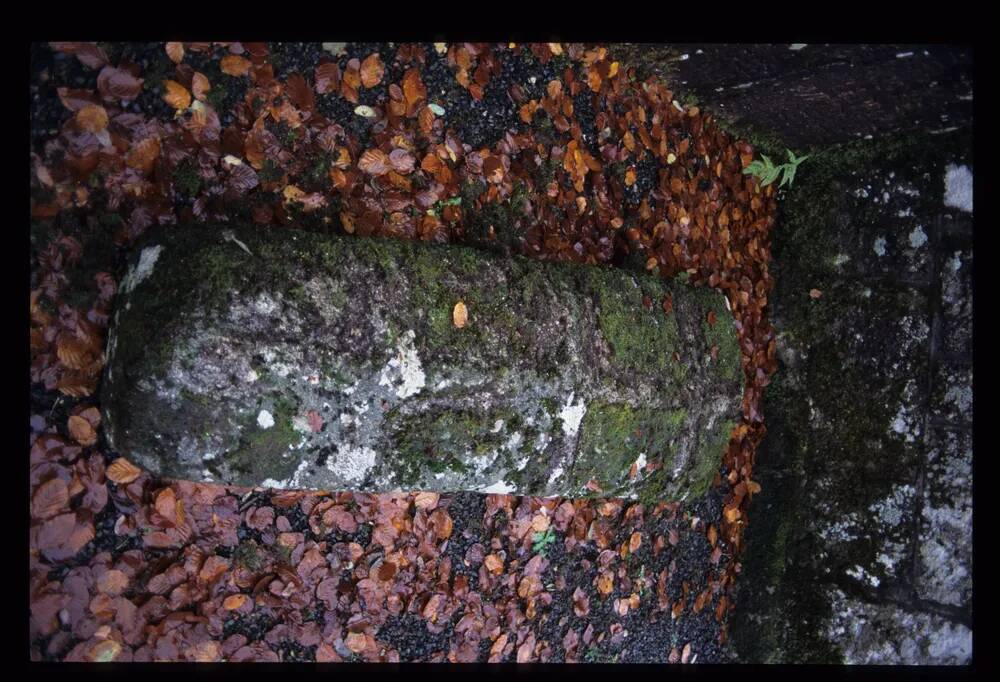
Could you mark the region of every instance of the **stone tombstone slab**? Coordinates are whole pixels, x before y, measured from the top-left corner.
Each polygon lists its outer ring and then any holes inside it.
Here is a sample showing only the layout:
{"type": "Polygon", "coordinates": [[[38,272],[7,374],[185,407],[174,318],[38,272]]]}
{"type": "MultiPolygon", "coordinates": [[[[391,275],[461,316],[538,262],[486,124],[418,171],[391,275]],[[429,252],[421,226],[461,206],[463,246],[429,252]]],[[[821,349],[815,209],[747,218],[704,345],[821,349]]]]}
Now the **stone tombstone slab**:
{"type": "Polygon", "coordinates": [[[122,285],[110,335],[102,398],[111,447],[150,471],[166,477],[275,488],[471,491],[556,496],[612,495],[653,500],[678,499],[705,491],[716,472],[740,409],[744,383],[733,317],[721,293],[614,268],[551,263],[489,254],[469,248],[363,238],[337,237],[284,229],[169,228],[139,244],[122,285]],[[465,304],[466,324],[456,325],[455,305],[465,304]]]}

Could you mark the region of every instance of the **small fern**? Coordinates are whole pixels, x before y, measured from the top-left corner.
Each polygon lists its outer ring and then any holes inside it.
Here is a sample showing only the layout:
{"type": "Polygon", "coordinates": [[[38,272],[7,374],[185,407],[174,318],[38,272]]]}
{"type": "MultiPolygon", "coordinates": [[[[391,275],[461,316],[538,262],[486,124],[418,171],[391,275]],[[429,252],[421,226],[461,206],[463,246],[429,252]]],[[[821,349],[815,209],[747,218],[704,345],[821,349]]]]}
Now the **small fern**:
{"type": "Polygon", "coordinates": [[[761,154],[761,160],[754,160],[743,170],[743,174],[753,175],[760,180],[762,186],[768,186],[782,174],[782,178],[779,188],[787,184],[792,186],[797,166],[809,156],[796,157],[791,150],[786,150],[789,158],[789,162],[775,166],[767,155],[761,154]]]}
{"type": "Polygon", "coordinates": [[[556,537],[552,528],[548,528],[544,533],[540,532],[533,533],[533,552],[546,556],[549,545],[555,541],[556,537]]]}

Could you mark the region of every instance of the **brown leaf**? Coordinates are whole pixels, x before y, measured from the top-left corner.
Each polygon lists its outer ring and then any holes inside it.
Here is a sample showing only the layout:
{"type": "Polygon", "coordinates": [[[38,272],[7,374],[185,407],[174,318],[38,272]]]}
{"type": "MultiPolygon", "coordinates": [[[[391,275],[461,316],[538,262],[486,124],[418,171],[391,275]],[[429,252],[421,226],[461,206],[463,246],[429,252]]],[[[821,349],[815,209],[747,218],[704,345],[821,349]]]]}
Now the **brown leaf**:
{"type": "Polygon", "coordinates": [[[315,72],[315,88],[317,93],[324,94],[331,92],[337,92],[340,87],[340,70],[339,65],[335,62],[328,62],[318,65],[315,72]]]}
{"type": "Polygon", "coordinates": [[[176,510],[176,497],[172,488],[167,487],[158,493],[155,500],[154,507],[158,514],[171,521],[175,518],[176,510]]]}
{"type": "Polygon", "coordinates": [[[601,572],[598,578],[598,591],[603,595],[608,595],[613,591],[614,587],[613,572],[605,570],[601,572]]]}
{"type": "Polygon", "coordinates": [[[220,69],[224,74],[235,77],[240,77],[248,75],[252,64],[249,60],[238,55],[228,54],[221,59],[220,65],[220,69]]]}
{"type": "Polygon", "coordinates": [[[444,540],[451,536],[453,528],[453,521],[446,511],[442,509],[436,509],[430,516],[430,521],[434,528],[438,539],[444,540]]]}
{"type": "Polygon", "coordinates": [[[361,82],[365,88],[373,88],[379,84],[384,76],[385,70],[383,63],[381,61],[378,53],[374,53],[366,58],[362,63],[360,68],[361,82]]]}
{"type": "Polygon", "coordinates": [[[499,658],[507,644],[508,640],[508,634],[503,632],[494,642],[490,648],[489,657],[489,662],[494,663],[499,662],[499,658]]]}
{"type": "Polygon", "coordinates": [[[58,478],[54,478],[40,485],[35,491],[31,501],[31,513],[33,518],[46,519],[55,516],[68,508],[69,500],[69,492],[66,482],[58,478]]]}
{"type": "Polygon", "coordinates": [[[500,575],[504,569],[504,561],[496,554],[491,553],[485,556],[484,563],[488,571],[496,575],[500,575]]]}
{"type": "Polygon", "coordinates": [[[191,105],[191,93],[181,84],[169,79],[163,81],[165,91],[163,98],[168,105],[177,110],[185,110],[191,105]]]}
{"type": "Polygon", "coordinates": [[[403,90],[404,96],[407,106],[407,114],[411,115],[417,111],[416,106],[426,98],[427,92],[426,88],[422,82],[419,68],[411,68],[404,74],[403,81],[403,90]]]}
{"type": "Polygon", "coordinates": [[[142,88],[143,80],[135,77],[129,71],[109,66],[105,66],[98,75],[97,83],[98,89],[102,96],[107,99],[132,100],[140,95],[142,88]]]}
{"type": "Polygon", "coordinates": [[[350,632],[346,637],[345,642],[347,646],[353,653],[358,654],[362,653],[366,647],[367,641],[364,633],[350,632]]]}
{"type": "Polygon", "coordinates": [[[207,94],[211,89],[211,86],[206,76],[199,72],[195,72],[192,78],[192,91],[194,98],[200,101],[204,101],[207,94]]]}
{"type": "Polygon", "coordinates": [[[638,550],[641,545],[642,539],[641,533],[637,532],[633,532],[630,537],[628,545],[629,553],[634,553],[638,550]]]}
{"type": "Polygon", "coordinates": [[[466,325],[468,318],[468,313],[466,305],[461,300],[455,304],[453,311],[453,323],[456,328],[462,328],[466,325]]]}
{"type": "Polygon", "coordinates": [[[378,176],[384,175],[389,172],[391,166],[389,156],[379,149],[369,149],[362,154],[358,162],[358,168],[368,174],[378,176]]]}
{"type": "Polygon", "coordinates": [[[125,573],[120,570],[113,569],[105,572],[97,579],[97,588],[100,593],[112,596],[117,596],[124,592],[127,587],[129,582],[129,578],[125,573]]]}
{"type": "Polygon", "coordinates": [[[415,497],[414,502],[415,506],[419,509],[432,510],[437,506],[440,498],[440,494],[436,492],[418,492],[415,497]]]}
{"type": "Polygon", "coordinates": [[[573,608],[576,615],[580,617],[586,617],[589,613],[590,609],[589,600],[589,596],[578,586],[574,591],[572,597],[573,608]]]}
{"type": "Polygon", "coordinates": [[[98,642],[91,647],[87,652],[85,656],[86,660],[90,662],[113,662],[120,654],[122,649],[121,644],[112,639],[106,639],[98,642]]]}
{"type": "Polygon", "coordinates": [[[125,161],[128,166],[142,171],[145,175],[152,172],[154,164],[160,153],[160,142],[158,138],[150,137],[133,144],[126,157],[125,161]]]}
{"type": "Polygon", "coordinates": [[[97,437],[95,430],[87,420],[79,416],[70,416],[68,422],[68,429],[71,436],[78,444],[85,446],[89,446],[96,443],[97,437]]]}
{"type": "Polygon", "coordinates": [[[107,467],[105,476],[114,483],[118,485],[126,485],[132,483],[142,474],[142,470],[131,463],[123,457],[119,457],[107,467]]]}

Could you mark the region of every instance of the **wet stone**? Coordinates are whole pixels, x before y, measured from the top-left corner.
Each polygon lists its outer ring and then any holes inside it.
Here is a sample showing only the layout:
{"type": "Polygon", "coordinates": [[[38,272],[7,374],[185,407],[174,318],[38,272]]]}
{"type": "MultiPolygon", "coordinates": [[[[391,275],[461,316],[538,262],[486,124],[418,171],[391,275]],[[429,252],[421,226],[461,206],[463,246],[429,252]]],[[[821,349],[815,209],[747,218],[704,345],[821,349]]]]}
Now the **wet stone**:
{"type": "Polygon", "coordinates": [[[931,431],[931,443],[925,475],[924,496],[918,539],[918,554],[916,576],[916,589],[922,599],[957,606],[967,606],[971,603],[972,589],[972,441],[969,431],[937,428],[931,431]]]}
{"type": "Polygon", "coordinates": [[[940,420],[945,420],[958,424],[971,424],[973,417],[973,371],[971,366],[957,365],[949,363],[940,363],[933,372],[930,408],[931,417],[940,420]]]}
{"type": "Polygon", "coordinates": [[[826,597],[831,604],[833,615],[828,624],[825,634],[829,639],[842,643],[843,663],[869,665],[893,664],[898,665],[951,665],[968,663],[972,653],[972,631],[962,624],[954,623],[932,614],[914,613],[893,604],[872,604],[848,596],[839,589],[832,589],[826,597]]]}
{"type": "Polygon", "coordinates": [[[230,230],[174,229],[137,245],[112,324],[102,400],[111,447],[154,473],[165,477],[277,488],[471,491],[556,496],[612,495],[650,499],[678,499],[704,492],[714,475],[740,408],[743,380],[733,319],[720,293],[617,269],[540,262],[457,247],[246,228],[230,230]],[[643,303],[644,296],[658,302],[673,296],[673,313],[643,303]],[[456,326],[454,310],[461,300],[468,320],[456,326]]]}
{"type": "Polygon", "coordinates": [[[947,353],[958,355],[971,355],[973,350],[972,330],[973,297],[972,284],[973,278],[972,273],[973,261],[971,248],[955,249],[945,256],[941,269],[941,350],[947,353]]]}

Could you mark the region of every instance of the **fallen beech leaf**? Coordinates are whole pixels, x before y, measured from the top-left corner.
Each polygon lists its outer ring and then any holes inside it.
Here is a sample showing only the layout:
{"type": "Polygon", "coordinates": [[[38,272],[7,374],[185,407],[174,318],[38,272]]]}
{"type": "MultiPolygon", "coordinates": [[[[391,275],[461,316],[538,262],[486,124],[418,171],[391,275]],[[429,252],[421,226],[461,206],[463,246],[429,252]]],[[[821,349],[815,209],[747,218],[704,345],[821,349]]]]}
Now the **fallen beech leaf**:
{"type": "Polygon", "coordinates": [[[228,596],[223,603],[223,608],[230,611],[239,609],[248,601],[248,595],[240,593],[228,596]]]}
{"type": "Polygon", "coordinates": [[[630,537],[628,545],[629,553],[634,553],[638,550],[641,545],[642,540],[641,533],[637,532],[633,532],[630,537]]]}
{"type": "Polygon", "coordinates": [[[625,175],[624,181],[626,186],[630,187],[635,184],[636,180],[636,173],[635,169],[631,167],[626,170],[625,175]]]}
{"type": "Polygon", "coordinates": [[[141,475],[142,471],[123,457],[119,457],[107,467],[105,475],[109,480],[118,485],[126,485],[133,482],[141,475]]]}
{"type": "Polygon", "coordinates": [[[490,553],[484,559],[484,563],[488,571],[496,575],[500,575],[503,571],[504,567],[504,562],[498,555],[490,553]]]}
{"type": "Polygon", "coordinates": [[[167,42],[165,47],[166,53],[172,62],[179,64],[183,59],[185,51],[184,50],[183,43],[179,42],[167,42]]]}
{"type": "Polygon", "coordinates": [[[420,492],[415,495],[414,504],[419,509],[433,510],[437,505],[440,498],[440,494],[436,492],[420,492]]]}
{"type": "Polygon", "coordinates": [[[185,110],[191,105],[191,94],[183,85],[172,80],[164,80],[163,83],[165,90],[163,97],[164,101],[173,108],[177,110],[185,110]]]}
{"type": "Polygon", "coordinates": [[[508,634],[503,632],[492,645],[490,649],[490,662],[499,662],[499,658],[507,644],[508,640],[508,634]]]}
{"type": "Polygon", "coordinates": [[[98,90],[105,99],[132,100],[139,96],[142,90],[143,79],[136,78],[129,71],[109,66],[104,67],[99,74],[97,81],[98,90]]]}
{"type": "Polygon", "coordinates": [[[351,632],[347,636],[345,642],[347,646],[353,653],[358,654],[362,653],[365,650],[367,642],[364,633],[351,632]]]}
{"type": "Polygon", "coordinates": [[[124,592],[129,582],[128,576],[120,570],[113,569],[105,572],[97,579],[97,588],[100,593],[112,596],[117,596],[124,592]]]}
{"type": "Polygon", "coordinates": [[[31,513],[34,518],[45,519],[52,517],[67,509],[69,502],[69,492],[66,482],[58,478],[54,478],[38,486],[32,497],[31,506],[31,513]]]}
{"type": "Polygon", "coordinates": [[[199,72],[195,72],[192,78],[192,93],[195,99],[203,102],[207,94],[211,90],[211,86],[206,76],[199,72]]]}
{"type": "Polygon", "coordinates": [[[361,76],[361,81],[364,87],[369,89],[373,88],[379,84],[384,76],[385,70],[378,53],[374,53],[366,58],[361,64],[360,72],[361,76]]]}
{"type": "Polygon", "coordinates": [[[578,617],[585,617],[590,613],[589,597],[580,587],[576,587],[572,595],[572,600],[574,612],[578,617]]]}
{"type": "Polygon", "coordinates": [[[384,152],[378,149],[369,149],[362,154],[358,162],[358,168],[367,174],[378,176],[384,175],[390,171],[390,161],[388,155],[384,152]]]}
{"type": "Polygon", "coordinates": [[[609,571],[602,571],[598,578],[598,591],[603,595],[607,595],[612,592],[614,587],[613,574],[609,571]]]}
{"type": "Polygon", "coordinates": [[[431,513],[430,520],[435,528],[436,534],[439,540],[444,540],[451,536],[453,528],[453,521],[444,509],[439,509],[431,513]]]}
{"type": "Polygon", "coordinates": [[[99,133],[107,128],[109,120],[108,115],[103,106],[95,105],[88,105],[78,110],[75,116],[76,124],[82,131],[93,133],[99,133]]]}
{"type": "Polygon", "coordinates": [[[220,66],[220,70],[225,74],[235,77],[240,77],[248,75],[252,64],[248,59],[237,55],[228,54],[221,59],[220,66]]]}
{"type": "Polygon", "coordinates": [[[453,311],[453,323],[456,328],[462,328],[466,325],[468,318],[467,306],[461,300],[455,304],[453,311]]]}
{"type": "Polygon", "coordinates": [[[97,438],[95,430],[87,420],[79,416],[70,416],[68,422],[68,429],[72,438],[81,445],[86,446],[92,445],[96,442],[97,438]]]}
{"type": "Polygon", "coordinates": [[[121,644],[114,640],[110,639],[106,639],[95,644],[86,654],[86,659],[91,662],[112,662],[117,658],[121,651],[121,644]]]}
{"type": "Polygon", "coordinates": [[[534,532],[543,533],[549,528],[550,524],[549,516],[539,513],[532,518],[531,527],[534,532]]]}
{"type": "Polygon", "coordinates": [[[160,153],[160,141],[154,137],[150,137],[139,141],[132,146],[125,159],[126,165],[132,168],[140,170],[145,174],[149,174],[153,169],[154,164],[160,153]]]}

